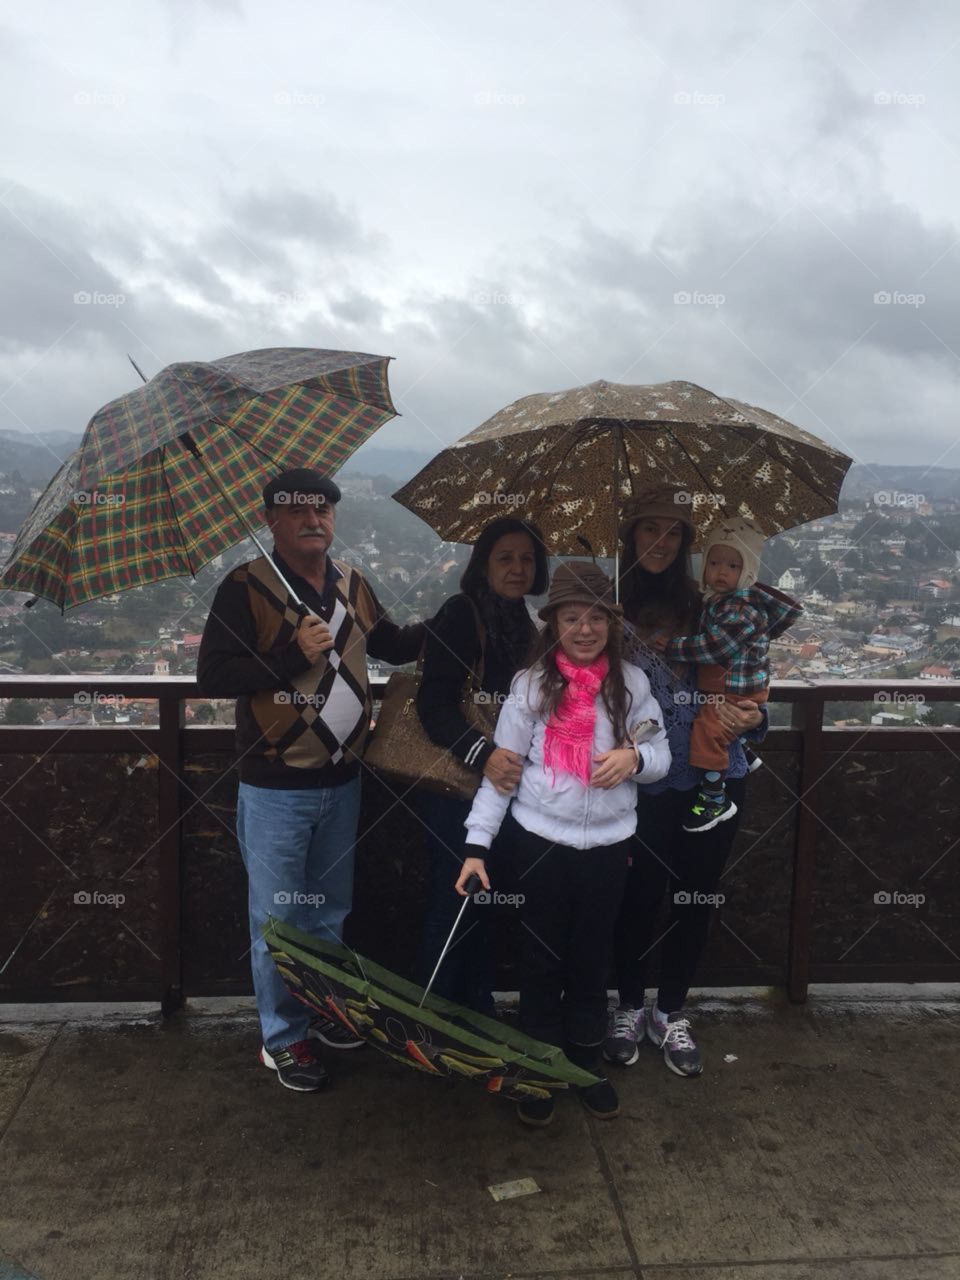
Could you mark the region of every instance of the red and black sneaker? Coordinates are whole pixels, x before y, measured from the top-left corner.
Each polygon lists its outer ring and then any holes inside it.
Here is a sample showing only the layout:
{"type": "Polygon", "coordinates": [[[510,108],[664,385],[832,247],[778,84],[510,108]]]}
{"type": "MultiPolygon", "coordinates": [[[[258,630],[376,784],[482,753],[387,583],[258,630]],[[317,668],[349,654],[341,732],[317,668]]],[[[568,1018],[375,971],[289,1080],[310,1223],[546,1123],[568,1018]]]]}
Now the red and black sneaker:
{"type": "Polygon", "coordinates": [[[308,1041],[301,1041],[270,1054],[263,1046],[260,1052],[260,1060],[263,1065],[277,1072],[280,1083],[289,1089],[297,1091],[316,1091],[329,1083],[329,1077],[325,1069],[314,1053],[308,1041]]]}

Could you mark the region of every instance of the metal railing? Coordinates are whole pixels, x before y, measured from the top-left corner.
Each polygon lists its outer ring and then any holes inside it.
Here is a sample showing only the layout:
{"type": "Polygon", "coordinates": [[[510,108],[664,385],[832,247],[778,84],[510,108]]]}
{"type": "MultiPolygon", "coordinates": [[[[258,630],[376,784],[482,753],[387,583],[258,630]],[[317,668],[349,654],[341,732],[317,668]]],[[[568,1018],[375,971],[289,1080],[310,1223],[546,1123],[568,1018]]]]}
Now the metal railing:
{"type": "MultiPolygon", "coordinates": [[[[183,999],[182,818],[185,802],[184,771],[190,761],[201,755],[223,755],[225,771],[233,754],[233,728],[221,726],[184,726],[185,701],[202,698],[192,677],[62,676],[0,676],[0,698],[57,699],[84,693],[157,700],[159,717],[156,725],[84,727],[0,725],[0,765],[6,768],[2,803],[8,811],[17,786],[34,785],[25,781],[37,762],[59,754],[147,753],[156,759],[157,850],[158,984],[151,991],[166,1011],[177,1008],[183,999]],[[22,756],[27,768],[19,774],[8,758],[22,756]]],[[[810,981],[812,905],[816,856],[823,826],[817,810],[832,758],[849,751],[890,754],[894,759],[915,751],[941,752],[945,771],[960,760],[960,730],[927,728],[833,727],[824,724],[825,707],[831,702],[914,699],[926,702],[960,702],[960,681],[848,680],[819,683],[773,682],[770,702],[790,704],[791,727],[771,729],[763,751],[792,754],[800,764],[789,840],[793,859],[785,985],[792,1001],[803,1001],[810,981]]],[[[65,991],[32,988],[28,982],[5,987],[0,999],[60,999],[78,995],[102,997],[108,989],[93,982],[65,991]]],[[[960,956],[956,963],[904,969],[905,978],[960,979],[960,956]]],[[[3,876],[30,877],[29,866],[3,866],[3,876]]],[[[133,987],[119,995],[111,988],[114,998],[147,998],[148,992],[133,987]]],[[[375,689],[385,683],[384,677],[374,679],[375,689]]]]}

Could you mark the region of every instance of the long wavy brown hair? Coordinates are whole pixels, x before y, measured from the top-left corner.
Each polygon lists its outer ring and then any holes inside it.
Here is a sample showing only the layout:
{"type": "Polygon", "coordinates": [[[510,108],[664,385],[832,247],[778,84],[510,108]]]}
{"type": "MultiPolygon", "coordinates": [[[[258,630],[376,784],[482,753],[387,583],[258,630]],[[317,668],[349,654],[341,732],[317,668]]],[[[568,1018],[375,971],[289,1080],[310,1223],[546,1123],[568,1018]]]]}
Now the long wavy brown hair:
{"type": "Polygon", "coordinates": [[[619,597],[623,605],[625,617],[638,628],[648,630],[665,627],[675,635],[694,629],[700,614],[701,596],[691,578],[690,558],[693,533],[688,524],[681,523],[681,544],[674,562],[662,573],[652,573],[644,569],[637,559],[634,536],[636,520],[623,537],[619,565],[619,597]]]}
{"type": "MultiPolygon", "coordinates": [[[[607,644],[604,651],[608,660],[608,671],[601,685],[601,699],[614,728],[615,741],[625,745],[628,741],[627,721],[633,700],[624,680],[622,654],[623,627],[620,617],[609,614],[610,620],[607,644]]],[[[540,631],[532,649],[530,667],[542,677],[538,712],[547,721],[555,715],[568,683],[556,664],[556,653],[560,646],[557,624],[557,608],[550,610],[544,628],[540,631]]]]}

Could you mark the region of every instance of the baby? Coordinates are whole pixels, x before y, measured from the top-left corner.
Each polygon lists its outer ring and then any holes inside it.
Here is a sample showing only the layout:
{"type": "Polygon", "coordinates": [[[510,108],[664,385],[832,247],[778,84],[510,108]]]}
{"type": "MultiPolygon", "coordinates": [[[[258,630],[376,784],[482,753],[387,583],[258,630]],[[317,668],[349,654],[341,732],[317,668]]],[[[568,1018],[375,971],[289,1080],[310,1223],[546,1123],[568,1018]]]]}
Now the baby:
{"type": "Polygon", "coordinates": [[[769,692],[769,640],[790,628],[802,612],[801,605],[775,589],[756,582],[765,535],[747,519],[735,518],[715,523],[706,533],[701,577],[704,605],[697,634],[670,638],[664,649],[666,658],[697,663],[698,700],[700,705],[691,735],[689,762],[703,773],[702,783],[682,829],[692,832],[706,832],[738,812],[735,804],[726,794],[724,780],[729,761],[728,747],[735,735],[721,726],[716,704],[725,700],[737,706],[746,701],[765,703],[769,692]]]}

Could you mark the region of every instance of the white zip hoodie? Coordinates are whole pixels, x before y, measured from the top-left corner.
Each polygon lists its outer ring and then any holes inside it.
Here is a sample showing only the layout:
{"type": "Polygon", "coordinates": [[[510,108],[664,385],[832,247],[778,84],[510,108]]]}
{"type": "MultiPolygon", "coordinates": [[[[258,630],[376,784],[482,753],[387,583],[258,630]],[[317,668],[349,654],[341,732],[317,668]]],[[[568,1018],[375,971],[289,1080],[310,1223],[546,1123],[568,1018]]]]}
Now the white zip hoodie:
{"type": "MultiPolygon", "coordinates": [[[[514,819],[528,831],[560,844],[580,849],[613,844],[630,837],[636,830],[636,785],[658,781],[668,773],[671,757],[661,709],[651,694],[647,677],[637,666],[623,662],[625,684],[633,699],[626,718],[629,731],[642,720],[654,720],[659,727],[638,746],[643,769],[612,789],[591,788],[566,772],[554,772],[544,766],[544,743],[546,723],[538,711],[541,676],[531,668],[517,674],[501,710],[494,735],[496,746],[507,748],[525,759],[519,788],[511,795],[500,794],[489,779],[484,777],[466,822],[468,844],[489,848],[502,823],[512,799],[514,819]]],[[[613,727],[599,694],[597,698],[593,755],[626,745],[615,740],[613,727]]]]}

